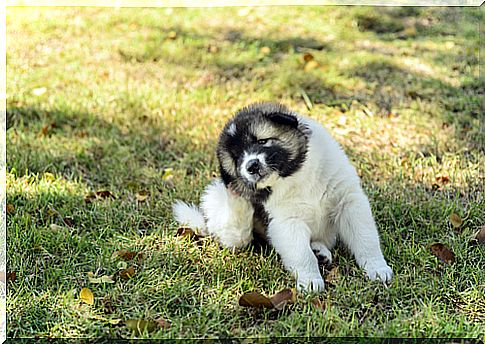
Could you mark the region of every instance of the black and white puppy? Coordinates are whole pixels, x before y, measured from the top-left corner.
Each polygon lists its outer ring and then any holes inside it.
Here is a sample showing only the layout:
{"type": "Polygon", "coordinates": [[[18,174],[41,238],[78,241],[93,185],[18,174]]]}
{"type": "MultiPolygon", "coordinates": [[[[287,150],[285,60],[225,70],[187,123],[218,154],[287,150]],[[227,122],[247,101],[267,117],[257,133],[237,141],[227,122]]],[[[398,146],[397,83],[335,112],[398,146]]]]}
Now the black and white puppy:
{"type": "Polygon", "coordinates": [[[238,248],[246,245],[253,239],[253,231],[263,231],[280,256],[285,267],[294,274],[299,289],[319,291],[325,287],[314,252],[332,261],[331,250],[338,238],[346,244],[370,279],[380,279],[385,282],[392,278],[392,271],[386,262],[381,251],[378,234],[367,197],[361,187],[358,175],[339,145],[319,123],[293,112],[280,104],[268,103],[257,103],[242,109],[225,126],[220,136],[217,151],[220,166],[221,180],[216,180],[207,186],[202,197],[201,208],[178,201],[174,205],[174,215],[178,222],[200,229],[204,233],[214,236],[224,245],[231,248],[238,248]]]}

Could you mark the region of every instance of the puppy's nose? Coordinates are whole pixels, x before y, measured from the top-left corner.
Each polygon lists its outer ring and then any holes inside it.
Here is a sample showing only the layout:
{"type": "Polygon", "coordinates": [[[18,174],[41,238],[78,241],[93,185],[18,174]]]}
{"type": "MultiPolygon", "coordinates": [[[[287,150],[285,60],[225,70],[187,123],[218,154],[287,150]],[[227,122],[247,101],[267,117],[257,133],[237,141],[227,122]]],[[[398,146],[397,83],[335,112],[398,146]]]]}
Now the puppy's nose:
{"type": "Polygon", "coordinates": [[[256,174],[258,174],[260,170],[260,164],[258,159],[253,159],[249,161],[248,161],[246,165],[246,168],[249,173],[253,175],[256,174]]]}

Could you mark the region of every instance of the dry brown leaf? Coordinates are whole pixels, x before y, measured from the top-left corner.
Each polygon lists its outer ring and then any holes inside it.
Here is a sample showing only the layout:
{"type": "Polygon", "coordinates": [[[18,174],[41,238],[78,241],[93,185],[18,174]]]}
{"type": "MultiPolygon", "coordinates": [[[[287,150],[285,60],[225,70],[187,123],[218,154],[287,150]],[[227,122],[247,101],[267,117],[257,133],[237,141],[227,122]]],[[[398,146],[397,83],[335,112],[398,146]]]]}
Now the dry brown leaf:
{"type": "Polygon", "coordinates": [[[40,133],[41,135],[46,136],[48,133],[49,129],[49,125],[44,125],[46,126],[43,126],[40,133]]]}
{"type": "Polygon", "coordinates": [[[7,272],[6,278],[7,276],[7,282],[15,282],[17,278],[16,272],[7,272]]]}
{"type": "Polygon", "coordinates": [[[113,194],[110,191],[106,190],[102,190],[98,191],[94,192],[96,193],[90,192],[84,197],[85,202],[87,203],[91,203],[93,200],[98,199],[115,198],[113,194]]]}
{"type": "Polygon", "coordinates": [[[68,217],[64,217],[63,220],[65,224],[69,227],[73,227],[74,225],[74,220],[72,218],[68,217]]]}
{"type": "Polygon", "coordinates": [[[312,300],[312,304],[315,308],[319,310],[324,311],[326,310],[326,306],[325,302],[318,297],[312,300]]]}
{"type": "Polygon", "coordinates": [[[131,266],[127,268],[119,271],[119,275],[122,279],[127,280],[131,278],[135,275],[136,272],[134,267],[132,266],[131,266]]]}
{"type": "Polygon", "coordinates": [[[136,258],[137,258],[138,261],[141,261],[143,258],[143,252],[135,252],[123,249],[124,250],[115,251],[112,255],[112,259],[116,259],[119,258],[126,261],[130,261],[136,258]]]}
{"type": "Polygon", "coordinates": [[[456,213],[452,213],[450,217],[450,220],[453,226],[453,227],[458,228],[461,226],[463,221],[462,221],[461,217],[457,214],[456,213]]]}
{"type": "Polygon", "coordinates": [[[296,301],[296,289],[285,289],[277,293],[270,298],[270,301],[275,309],[280,310],[284,308],[286,304],[291,303],[295,303],[296,301]]]}
{"type": "Polygon", "coordinates": [[[195,241],[199,241],[198,240],[203,237],[199,235],[194,232],[191,228],[185,227],[179,227],[177,230],[177,236],[186,237],[188,237],[195,241]]]}
{"type": "Polygon", "coordinates": [[[96,199],[96,197],[95,193],[91,192],[90,192],[84,197],[84,201],[87,203],[91,203],[92,201],[92,200],[96,199]]]}
{"type": "Polygon", "coordinates": [[[110,191],[106,190],[101,190],[96,192],[96,196],[100,198],[105,199],[109,197],[110,198],[115,198],[113,194],[110,191]]]}
{"type": "Polygon", "coordinates": [[[308,53],[308,52],[304,54],[303,57],[304,62],[308,62],[314,60],[314,56],[310,53],[308,53]]]}
{"type": "Polygon", "coordinates": [[[80,300],[89,305],[93,305],[94,303],[94,296],[92,292],[89,288],[82,288],[80,292],[80,300]]]}
{"type": "Polygon", "coordinates": [[[445,184],[449,182],[450,180],[449,176],[448,175],[438,174],[435,178],[435,180],[439,183],[445,184]]]}
{"type": "Polygon", "coordinates": [[[252,291],[254,292],[249,292],[242,295],[239,300],[239,305],[245,307],[266,308],[270,308],[268,309],[274,308],[274,306],[269,298],[268,298],[257,292],[252,291]]]}
{"type": "Polygon", "coordinates": [[[439,259],[443,262],[447,264],[451,264],[454,263],[455,257],[454,253],[443,244],[441,243],[436,243],[432,245],[431,246],[431,252],[439,259]]]}
{"type": "Polygon", "coordinates": [[[339,271],[337,266],[333,267],[325,278],[325,281],[330,284],[334,284],[338,281],[339,277],[339,271]]]}
{"type": "Polygon", "coordinates": [[[156,322],[148,320],[142,319],[130,319],[125,321],[125,326],[129,329],[133,331],[138,335],[139,335],[143,334],[146,330],[146,332],[152,332],[156,330],[158,326],[156,322]]]}
{"type": "Polygon", "coordinates": [[[9,215],[14,213],[15,212],[15,208],[13,204],[7,204],[6,207],[6,213],[9,214],[9,215]]]}

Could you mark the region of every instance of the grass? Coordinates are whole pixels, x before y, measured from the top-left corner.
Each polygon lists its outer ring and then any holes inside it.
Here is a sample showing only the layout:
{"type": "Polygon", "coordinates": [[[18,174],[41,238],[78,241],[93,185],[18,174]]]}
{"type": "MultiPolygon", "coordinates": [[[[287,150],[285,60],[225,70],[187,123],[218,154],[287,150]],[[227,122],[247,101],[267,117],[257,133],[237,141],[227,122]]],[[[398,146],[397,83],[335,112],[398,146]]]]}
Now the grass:
{"type": "Polygon", "coordinates": [[[130,338],[137,335],[117,321],[133,318],[166,319],[172,327],[140,335],[144,338],[208,338],[303,336],[482,337],[485,332],[484,247],[469,245],[470,238],[485,222],[483,95],[485,84],[478,71],[479,23],[485,20],[484,8],[461,8],[265,7],[261,8],[189,9],[11,8],[7,10],[7,202],[13,206],[7,217],[8,269],[17,273],[17,279],[8,285],[8,337],[83,337],[130,338]],[[383,251],[396,275],[389,287],[366,280],[350,255],[339,245],[333,252],[341,277],[321,295],[326,311],[314,309],[311,295],[299,295],[297,303],[281,312],[239,308],[237,300],[245,291],[256,290],[269,295],[295,284],[273,251],[260,253],[250,248],[234,254],[208,239],[197,243],[177,236],[170,208],[174,198],[197,202],[203,189],[217,171],[214,151],[218,133],[227,119],[240,107],[259,100],[277,100],[323,123],[346,150],[361,175],[381,234],[383,251]],[[108,276],[119,270],[120,262],[111,256],[121,248],[144,253],[143,260],[135,262],[136,276],[110,284],[89,284],[87,272],[108,276]],[[455,264],[445,265],[430,253],[429,245],[439,241],[456,254],[455,264]],[[79,291],[88,286],[96,298],[93,306],[79,302],[79,291]],[[107,189],[116,197],[85,202],[86,194],[107,189]],[[458,213],[464,222],[457,231],[449,221],[451,213],[458,213]],[[150,194],[146,201],[138,202],[135,195],[143,190],[150,194]],[[313,67],[305,64],[303,54],[314,59],[313,67]]]}

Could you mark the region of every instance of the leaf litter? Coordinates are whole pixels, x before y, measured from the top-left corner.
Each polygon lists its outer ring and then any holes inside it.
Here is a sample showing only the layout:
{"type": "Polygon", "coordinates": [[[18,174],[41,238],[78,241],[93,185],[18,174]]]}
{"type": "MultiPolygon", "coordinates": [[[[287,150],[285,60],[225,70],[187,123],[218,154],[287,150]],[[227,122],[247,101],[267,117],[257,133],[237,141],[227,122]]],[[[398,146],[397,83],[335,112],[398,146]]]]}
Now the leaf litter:
{"type": "Polygon", "coordinates": [[[296,289],[292,288],[293,289],[284,289],[269,298],[256,291],[249,292],[242,295],[239,300],[239,305],[243,307],[262,308],[281,310],[288,304],[292,304],[296,302],[296,289]]]}
{"type": "Polygon", "coordinates": [[[94,296],[92,292],[89,288],[82,288],[80,292],[80,293],[79,297],[81,301],[89,305],[93,305],[94,303],[94,296]]]}
{"type": "Polygon", "coordinates": [[[171,327],[169,322],[162,318],[154,320],[132,318],[125,321],[125,325],[129,330],[133,331],[137,335],[142,335],[145,331],[149,333],[154,331],[158,329],[167,329],[171,327]]]}
{"type": "Polygon", "coordinates": [[[435,255],[438,259],[447,264],[451,264],[455,262],[455,257],[454,253],[443,244],[441,243],[435,243],[430,246],[431,251],[433,255],[435,255]]]}

